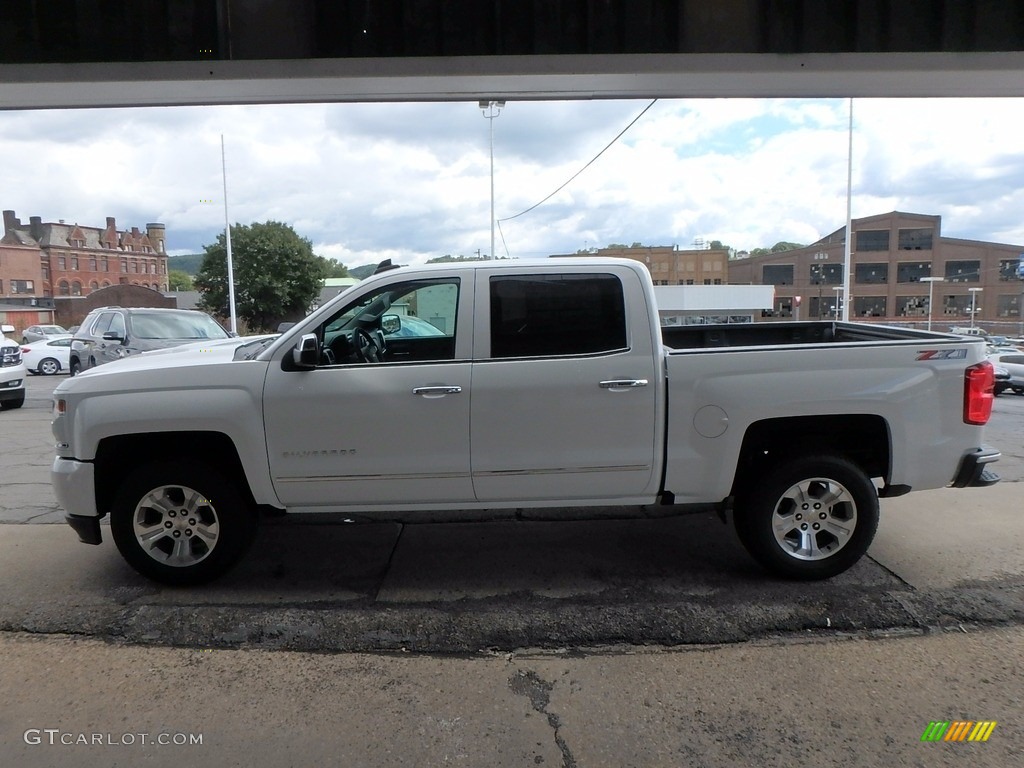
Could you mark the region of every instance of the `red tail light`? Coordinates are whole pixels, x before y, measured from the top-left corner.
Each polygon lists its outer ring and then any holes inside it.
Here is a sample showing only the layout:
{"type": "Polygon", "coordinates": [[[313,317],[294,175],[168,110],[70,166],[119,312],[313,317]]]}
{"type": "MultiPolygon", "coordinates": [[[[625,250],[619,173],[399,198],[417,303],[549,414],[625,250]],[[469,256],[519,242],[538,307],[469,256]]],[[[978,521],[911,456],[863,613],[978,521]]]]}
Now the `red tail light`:
{"type": "Polygon", "coordinates": [[[990,362],[986,361],[969,367],[965,373],[964,404],[963,419],[965,423],[975,425],[983,425],[987,423],[990,417],[994,400],[994,368],[990,362]]]}

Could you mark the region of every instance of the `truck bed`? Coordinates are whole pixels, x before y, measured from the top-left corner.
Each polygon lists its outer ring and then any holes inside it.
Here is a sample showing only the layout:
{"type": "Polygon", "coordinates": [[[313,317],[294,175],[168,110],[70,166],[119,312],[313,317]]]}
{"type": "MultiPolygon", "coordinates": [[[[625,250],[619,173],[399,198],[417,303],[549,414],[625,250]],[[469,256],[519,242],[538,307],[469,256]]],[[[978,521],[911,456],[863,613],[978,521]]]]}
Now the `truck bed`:
{"type": "Polygon", "coordinates": [[[829,321],[810,322],[764,323],[679,326],[661,327],[663,344],[671,350],[700,349],[722,347],[773,346],[803,344],[821,345],[838,343],[904,341],[956,342],[963,343],[964,339],[934,332],[880,325],[876,326],[829,321]]]}

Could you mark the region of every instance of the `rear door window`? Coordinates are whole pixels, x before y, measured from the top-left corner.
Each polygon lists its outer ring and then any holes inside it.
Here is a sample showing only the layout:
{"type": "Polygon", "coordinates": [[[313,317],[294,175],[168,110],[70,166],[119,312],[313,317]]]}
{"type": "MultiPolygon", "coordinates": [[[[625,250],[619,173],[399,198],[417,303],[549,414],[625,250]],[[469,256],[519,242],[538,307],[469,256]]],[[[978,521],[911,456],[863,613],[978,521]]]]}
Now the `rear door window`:
{"type": "Polygon", "coordinates": [[[618,276],[602,274],[561,274],[557,275],[529,275],[495,276],[490,278],[491,357],[498,358],[580,355],[604,353],[627,349],[627,341],[623,289],[618,276]]]}

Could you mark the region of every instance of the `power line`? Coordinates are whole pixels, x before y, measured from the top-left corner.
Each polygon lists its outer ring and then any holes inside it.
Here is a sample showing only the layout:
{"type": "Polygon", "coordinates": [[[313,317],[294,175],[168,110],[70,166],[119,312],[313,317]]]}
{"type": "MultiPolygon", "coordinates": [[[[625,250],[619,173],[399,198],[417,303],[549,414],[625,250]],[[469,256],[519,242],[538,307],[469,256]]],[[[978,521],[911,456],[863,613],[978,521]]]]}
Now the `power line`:
{"type": "MultiPolygon", "coordinates": [[[[572,182],[600,157],[624,135],[659,99],[654,99],[621,131],[598,153],[570,178],[546,197],[523,211],[512,216],[496,220],[500,228],[500,223],[506,221],[512,220],[528,213],[532,211],[550,199],[572,182]]],[[[506,252],[508,256],[507,244],[506,246],[506,252]]],[[[504,238],[502,234],[503,245],[504,243],[504,238]]]]}

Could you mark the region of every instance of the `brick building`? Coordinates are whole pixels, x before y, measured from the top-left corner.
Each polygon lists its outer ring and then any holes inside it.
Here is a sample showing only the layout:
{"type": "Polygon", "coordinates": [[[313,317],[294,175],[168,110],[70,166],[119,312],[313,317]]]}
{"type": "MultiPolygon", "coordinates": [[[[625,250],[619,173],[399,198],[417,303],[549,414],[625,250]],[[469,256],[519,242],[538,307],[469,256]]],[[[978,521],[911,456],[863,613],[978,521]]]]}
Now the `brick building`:
{"type": "Polygon", "coordinates": [[[598,249],[597,255],[605,257],[615,257],[632,259],[645,264],[650,272],[655,285],[722,285],[728,283],[728,252],[724,250],[699,249],[695,250],[682,250],[675,246],[637,246],[633,247],[613,247],[598,249]]]}
{"type": "MultiPolygon", "coordinates": [[[[931,318],[936,330],[970,324],[972,304],[975,310],[974,323],[994,333],[1015,334],[1020,331],[1023,284],[1016,276],[1024,246],[954,238],[941,236],[941,216],[894,212],[854,220],[850,274],[850,320],[926,325],[929,318],[929,294],[932,298],[931,318]],[[936,278],[935,283],[921,278],[936,278]]],[[[728,264],[730,284],[775,285],[775,308],[764,313],[767,319],[792,319],[797,315],[796,296],[802,297],[799,319],[835,318],[843,280],[845,226],[809,246],[779,253],[733,260],[728,264]]]]}
{"type": "Polygon", "coordinates": [[[114,217],[107,217],[105,227],[92,227],[75,224],[41,222],[41,217],[33,216],[25,226],[10,209],[3,212],[4,234],[0,241],[0,299],[35,300],[41,305],[52,306],[51,298],[63,296],[82,296],[112,285],[135,285],[161,292],[167,291],[167,262],[164,224],[148,223],[144,232],[135,227],[119,232],[114,217]]]}

